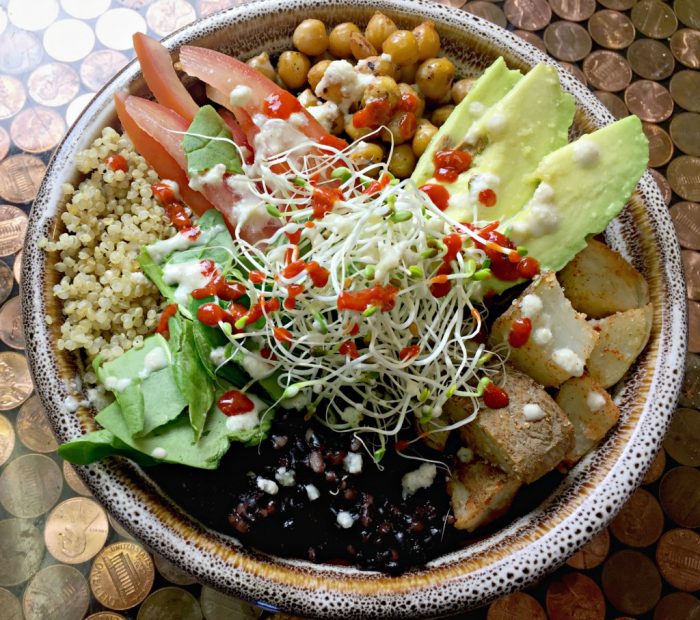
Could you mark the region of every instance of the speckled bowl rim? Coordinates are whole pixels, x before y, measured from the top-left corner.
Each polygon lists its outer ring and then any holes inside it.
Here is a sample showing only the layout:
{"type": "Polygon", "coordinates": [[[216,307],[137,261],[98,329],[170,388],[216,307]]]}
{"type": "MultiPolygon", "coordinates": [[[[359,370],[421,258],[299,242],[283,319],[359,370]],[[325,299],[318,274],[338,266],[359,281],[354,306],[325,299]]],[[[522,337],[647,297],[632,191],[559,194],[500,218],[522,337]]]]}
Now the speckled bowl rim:
{"type": "MultiPolygon", "coordinates": [[[[614,393],[623,413],[618,427],[597,449],[585,457],[542,505],[485,539],[429,563],[425,568],[397,577],[264,555],[242,548],[236,540],[203,527],[180,510],[131,462],[116,458],[76,469],[100,502],[128,529],[150,548],[212,587],[252,602],[306,616],[362,618],[371,617],[423,617],[443,615],[481,605],[512,590],[527,586],[559,565],[607,523],[641,481],[664,436],[680,390],[687,342],[685,288],[677,239],[658,186],[647,171],[627,209],[606,229],[606,241],[640,268],[649,282],[655,314],[650,343],[624,382],[614,393]]],[[[47,309],[57,306],[50,293],[51,277],[39,241],[55,231],[62,183],[75,175],[73,157],[113,115],[112,94],[135,81],[139,68],[133,61],[100,91],[75,122],[51,160],[30,216],[22,270],[22,304],[28,356],[37,390],[60,441],[69,441],[95,426],[85,408],[71,413],[65,406],[68,395],[80,397],[80,386],[71,379],[73,370],[55,347],[58,326],[45,323],[47,309]]],[[[563,86],[577,98],[577,122],[588,129],[612,122],[612,116],[588,90],[552,60],[515,35],[473,15],[424,0],[337,1],[295,0],[283,3],[263,0],[203,18],[164,39],[171,51],[213,33],[275,15],[291,25],[311,13],[381,10],[408,21],[431,19],[447,31],[460,30],[471,45],[503,54],[511,65],[523,69],[542,60],[558,67],[563,86]]]]}

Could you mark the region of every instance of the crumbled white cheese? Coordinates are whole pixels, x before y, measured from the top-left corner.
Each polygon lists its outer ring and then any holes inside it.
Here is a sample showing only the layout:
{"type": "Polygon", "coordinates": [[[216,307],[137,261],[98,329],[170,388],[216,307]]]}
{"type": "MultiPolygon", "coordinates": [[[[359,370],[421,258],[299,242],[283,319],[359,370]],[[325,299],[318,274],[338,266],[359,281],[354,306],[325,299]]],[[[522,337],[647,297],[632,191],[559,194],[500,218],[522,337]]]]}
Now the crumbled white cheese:
{"type": "MultiPolygon", "coordinates": [[[[89,400],[77,400],[73,395],[69,395],[65,398],[63,403],[64,407],[67,411],[72,413],[76,411],[81,407],[89,407],[91,403],[89,400]]],[[[104,408],[103,406],[99,409],[104,408]]],[[[88,389],[88,394],[90,391],[88,389]]]]}
{"type": "Polygon", "coordinates": [[[259,423],[257,406],[255,410],[242,414],[228,416],[226,420],[226,428],[231,433],[235,433],[241,431],[251,430],[257,427],[259,423]]]}
{"type": "Polygon", "coordinates": [[[548,184],[540,182],[531,199],[523,209],[521,217],[513,223],[512,232],[512,238],[517,241],[529,237],[540,237],[555,231],[559,225],[559,214],[554,200],[555,196],[553,188],[548,184]]]}
{"type": "Polygon", "coordinates": [[[330,88],[337,85],[339,88],[341,98],[341,102],[336,102],[341,111],[346,112],[350,109],[350,106],[361,99],[366,87],[374,78],[374,76],[360,73],[346,60],[337,60],[330,63],[316,87],[315,94],[319,97],[326,99],[330,88]]]}
{"type": "Polygon", "coordinates": [[[534,330],[532,337],[534,343],[541,346],[545,345],[551,341],[553,337],[553,335],[550,329],[545,327],[541,327],[534,330]]]}
{"type": "Polygon", "coordinates": [[[345,529],[351,528],[354,523],[354,517],[350,512],[346,511],[339,511],[336,518],[336,521],[339,526],[345,529]]]}
{"type": "Polygon", "coordinates": [[[246,105],[250,100],[252,96],[252,91],[250,87],[243,85],[236,85],[231,91],[229,95],[229,101],[232,106],[237,107],[241,107],[246,105]]]}
{"type": "Polygon", "coordinates": [[[349,452],[345,458],[343,462],[345,471],[351,474],[356,474],[361,472],[363,467],[363,459],[362,455],[357,453],[349,452]]]}
{"type": "Polygon", "coordinates": [[[225,346],[221,346],[212,349],[210,353],[210,361],[218,367],[222,365],[227,361],[226,348],[225,346]]]}
{"type": "Polygon", "coordinates": [[[363,417],[363,413],[355,407],[347,407],[339,412],[341,419],[352,427],[358,426],[363,417]]]}
{"type": "Polygon", "coordinates": [[[103,386],[99,385],[95,387],[87,390],[88,403],[86,406],[90,404],[98,411],[103,409],[109,405],[112,401],[109,397],[103,386]]]}
{"type": "Polygon", "coordinates": [[[473,450],[467,447],[460,447],[457,452],[456,455],[459,461],[466,464],[470,462],[474,459],[474,454],[473,450]]]}
{"type": "Polygon", "coordinates": [[[545,417],[545,413],[539,405],[535,403],[528,403],[523,406],[523,415],[527,421],[539,421],[545,417]]]}
{"type": "Polygon", "coordinates": [[[203,173],[191,176],[189,179],[189,187],[196,191],[202,191],[206,185],[218,186],[223,183],[224,174],[226,173],[226,166],[222,163],[217,163],[210,169],[203,173]]]}
{"type": "Polygon", "coordinates": [[[598,164],[600,157],[600,151],[597,144],[589,138],[583,137],[572,144],[573,154],[572,158],[574,163],[584,168],[590,168],[598,164]]]}
{"type": "Polygon", "coordinates": [[[405,498],[413,494],[420,489],[430,487],[433,483],[437,473],[437,468],[435,464],[431,463],[424,463],[417,469],[407,473],[402,478],[402,495],[405,498]]]}
{"type": "Polygon", "coordinates": [[[305,488],[307,495],[310,501],[314,501],[320,497],[320,493],[318,489],[315,485],[311,484],[306,484],[305,488]]]}
{"type": "Polygon", "coordinates": [[[157,447],[152,450],[151,455],[153,458],[158,459],[164,459],[168,456],[167,450],[161,447],[157,447]]]}
{"type": "Polygon", "coordinates": [[[169,364],[169,353],[165,347],[158,346],[148,352],[144,358],[144,368],[139,372],[139,376],[141,379],[145,379],[155,372],[166,368],[169,364]]]}
{"type": "Polygon", "coordinates": [[[119,378],[112,376],[108,376],[104,378],[103,383],[106,388],[116,392],[120,392],[124,390],[131,385],[132,381],[130,378],[119,378]]]}
{"type": "Polygon", "coordinates": [[[295,472],[284,467],[280,467],[276,470],[275,477],[276,481],[283,487],[290,487],[294,485],[296,481],[295,476],[295,472]]]}
{"type": "Polygon", "coordinates": [[[179,263],[167,263],[163,269],[163,279],[166,284],[173,285],[178,285],[172,297],[176,303],[183,305],[187,305],[191,292],[197,289],[204,287],[209,281],[210,277],[203,274],[201,264],[198,258],[190,261],[179,263]]]}
{"type": "Polygon", "coordinates": [[[475,101],[469,105],[469,111],[472,116],[476,117],[480,117],[485,113],[486,108],[481,102],[475,101]]]}
{"type": "Polygon", "coordinates": [[[292,113],[289,117],[288,122],[292,125],[296,127],[303,127],[308,124],[308,118],[304,113],[300,112],[295,112],[297,113],[292,113]]]}
{"type": "Polygon", "coordinates": [[[606,404],[606,400],[604,396],[598,392],[594,391],[590,391],[587,395],[586,399],[586,403],[588,407],[593,413],[597,412],[603,408],[606,404]]]}
{"type": "Polygon", "coordinates": [[[259,476],[256,480],[256,484],[258,488],[262,491],[271,495],[274,495],[278,493],[279,489],[278,485],[273,481],[259,476]]]}
{"type": "Polygon", "coordinates": [[[555,350],[552,354],[552,361],[563,370],[574,376],[582,376],[584,369],[585,362],[569,348],[561,348],[555,350]]]}
{"type": "MultiPolygon", "coordinates": [[[[480,206],[479,195],[482,191],[489,189],[495,192],[498,200],[498,191],[500,183],[500,177],[490,172],[484,172],[471,177],[469,184],[469,199],[472,206],[476,208],[480,206]]],[[[474,220],[478,219],[476,212],[474,215],[474,220]]]]}
{"type": "Polygon", "coordinates": [[[274,365],[271,364],[259,355],[249,352],[244,352],[243,356],[240,363],[245,371],[256,381],[269,376],[274,370],[274,365]]]}
{"type": "Polygon", "coordinates": [[[523,297],[520,304],[520,308],[522,316],[531,319],[538,315],[543,308],[543,304],[541,298],[535,294],[528,294],[523,297]]]}
{"type": "Polygon", "coordinates": [[[309,113],[322,125],[327,132],[331,132],[335,124],[341,113],[337,105],[331,101],[326,101],[321,105],[313,106],[308,109],[309,113]]]}
{"type": "Polygon", "coordinates": [[[315,106],[319,104],[318,100],[311,90],[312,89],[306,89],[296,97],[303,107],[308,109],[315,106]]]}
{"type": "Polygon", "coordinates": [[[284,409],[299,410],[303,410],[311,403],[312,391],[308,389],[304,389],[294,396],[289,398],[282,399],[278,404],[284,409]]]}

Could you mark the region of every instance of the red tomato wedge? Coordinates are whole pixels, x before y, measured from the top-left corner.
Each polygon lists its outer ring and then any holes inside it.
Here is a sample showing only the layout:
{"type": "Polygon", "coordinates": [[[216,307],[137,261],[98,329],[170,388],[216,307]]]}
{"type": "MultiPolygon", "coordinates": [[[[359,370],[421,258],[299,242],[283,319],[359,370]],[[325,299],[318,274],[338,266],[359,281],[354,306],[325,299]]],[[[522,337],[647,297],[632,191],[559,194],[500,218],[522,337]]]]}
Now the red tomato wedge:
{"type": "Polygon", "coordinates": [[[254,159],[253,150],[249,142],[246,134],[229,110],[220,107],[217,111],[230,130],[232,135],[233,141],[241,147],[248,150],[244,161],[248,164],[252,164],[254,159]]]}
{"type": "Polygon", "coordinates": [[[169,51],[158,41],[142,33],[138,32],[133,35],[133,44],[146,83],[158,102],[183,117],[186,121],[191,122],[199,108],[180,80],[174,68],[169,51]]]}
{"type": "Polygon", "coordinates": [[[114,98],[116,111],[124,131],[128,134],[136,149],[147,161],[157,173],[161,179],[169,179],[174,181],[178,184],[183,201],[196,213],[200,215],[207,210],[215,207],[201,194],[191,189],[188,185],[188,178],[182,166],[168,152],[159,142],[141,128],[136,121],[126,109],[126,96],[122,93],[117,93],[114,98]]]}

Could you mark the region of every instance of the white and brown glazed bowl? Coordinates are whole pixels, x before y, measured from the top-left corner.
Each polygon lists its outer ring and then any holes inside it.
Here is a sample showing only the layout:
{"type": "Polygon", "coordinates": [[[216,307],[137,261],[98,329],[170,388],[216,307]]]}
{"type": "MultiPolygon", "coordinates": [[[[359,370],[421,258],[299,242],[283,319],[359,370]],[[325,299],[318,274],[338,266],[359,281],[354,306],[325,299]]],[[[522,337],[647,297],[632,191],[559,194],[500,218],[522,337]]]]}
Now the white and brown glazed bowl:
{"type": "MultiPolygon", "coordinates": [[[[610,520],[640,482],[662,441],[678,396],[686,348],[685,291],[678,244],[662,197],[651,176],[646,172],[626,210],[606,230],[606,242],[626,256],[646,277],[655,311],[649,345],[613,394],[623,413],[619,425],[529,512],[514,515],[507,525],[466,548],[449,553],[423,567],[398,577],[266,555],[244,548],[232,536],[206,528],[178,506],[178,497],[168,497],[146,471],[123,459],[115,458],[77,469],[94,494],[123,525],[150,548],[209,585],[243,599],[304,616],[358,618],[376,617],[397,618],[441,616],[474,607],[533,582],[566,560],[610,520]]],[[[515,35],[470,14],[422,0],[284,0],[264,0],[207,17],[172,34],[164,42],[174,55],[184,43],[209,47],[246,58],[263,50],[275,53],[289,48],[294,26],[307,17],[317,17],[330,26],[348,20],[364,25],[375,10],[382,10],[402,26],[411,28],[426,18],[436,22],[445,52],[455,61],[462,76],[477,75],[501,54],[509,66],[526,71],[539,61],[557,64],[515,35]]],[[[66,407],[71,397],[83,401],[74,358],[56,347],[62,307],[51,291],[59,276],[52,267],[53,258],[39,250],[40,238],[60,235],[61,184],[79,179],[74,163],[76,153],[89,145],[105,125],[117,125],[112,95],[122,89],[139,95],[146,92],[137,62],[132,62],[98,93],[73,126],[53,157],[31,213],[23,264],[23,310],[28,354],[36,387],[60,441],[71,440],[95,428],[92,410],[66,407]]],[[[590,131],[614,120],[584,85],[560,68],[561,82],[576,97],[577,111],[573,135],[590,131]]]]}

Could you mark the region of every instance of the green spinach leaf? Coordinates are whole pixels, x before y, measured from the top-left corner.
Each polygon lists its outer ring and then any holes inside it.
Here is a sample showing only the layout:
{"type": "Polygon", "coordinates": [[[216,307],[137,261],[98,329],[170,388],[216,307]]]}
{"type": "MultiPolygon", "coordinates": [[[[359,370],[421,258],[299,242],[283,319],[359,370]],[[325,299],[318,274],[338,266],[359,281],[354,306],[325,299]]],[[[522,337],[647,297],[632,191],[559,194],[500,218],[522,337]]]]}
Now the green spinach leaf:
{"type": "Polygon", "coordinates": [[[218,164],[223,164],[227,172],[242,174],[243,171],[238,151],[232,143],[232,134],[225,122],[211,105],[205,105],[199,109],[182,141],[182,146],[187,156],[188,176],[194,176],[211,169],[218,164]]]}

